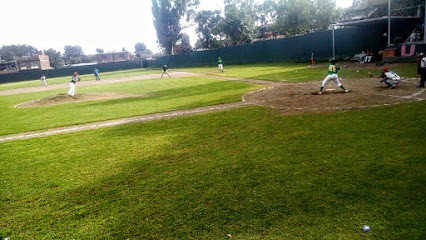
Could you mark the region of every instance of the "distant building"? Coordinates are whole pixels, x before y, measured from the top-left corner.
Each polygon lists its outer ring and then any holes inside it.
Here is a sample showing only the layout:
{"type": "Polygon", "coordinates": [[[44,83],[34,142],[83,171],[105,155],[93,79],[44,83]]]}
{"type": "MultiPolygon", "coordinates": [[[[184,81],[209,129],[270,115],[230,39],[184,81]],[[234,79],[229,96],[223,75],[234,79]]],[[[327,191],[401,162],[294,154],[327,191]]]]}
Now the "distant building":
{"type": "Polygon", "coordinates": [[[19,71],[17,67],[17,63],[14,61],[12,62],[0,61],[0,74],[2,74],[15,73],[19,71]]]}
{"type": "Polygon", "coordinates": [[[134,54],[136,59],[147,59],[152,57],[153,55],[153,54],[150,50],[146,50],[144,51],[135,51],[134,54]]]}
{"type": "Polygon", "coordinates": [[[40,52],[33,56],[29,56],[19,57],[14,61],[7,62],[5,61],[0,61],[0,74],[2,74],[15,73],[20,71],[35,70],[46,70],[51,68],[50,65],[49,57],[42,52],[40,52]]]}
{"type": "Polygon", "coordinates": [[[132,59],[132,57],[130,53],[126,51],[122,51],[122,52],[103,53],[95,54],[96,59],[98,63],[107,63],[112,62],[127,61],[132,59]]]}
{"type": "Polygon", "coordinates": [[[17,58],[16,61],[17,67],[19,71],[32,70],[46,70],[51,68],[49,58],[49,56],[45,55],[44,52],[40,52],[33,56],[28,56],[17,58]]]}

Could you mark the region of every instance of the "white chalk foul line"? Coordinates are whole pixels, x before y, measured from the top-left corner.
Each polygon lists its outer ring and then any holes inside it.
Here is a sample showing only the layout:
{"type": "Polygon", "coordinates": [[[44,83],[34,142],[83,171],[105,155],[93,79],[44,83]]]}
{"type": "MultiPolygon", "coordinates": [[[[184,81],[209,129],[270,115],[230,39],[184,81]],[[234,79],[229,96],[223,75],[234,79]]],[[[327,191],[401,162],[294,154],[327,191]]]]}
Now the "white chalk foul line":
{"type": "Polygon", "coordinates": [[[423,93],[425,91],[423,88],[422,90],[418,92],[411,95],[405,96],[404,96],[388,95],[388,96],[400,98],[406,99],[410,99],[414,98],[419,95],[423,93]]]}
{"type": "Polygon", "coordinates": [[[251,103],[240,102],[236,103],[224,104],[220,105],[186,110],[178,110],[173,112],[165,113],[159,113],[146,116],[141,116],[129,118],[93,123],[84,124],[77,126],[62,127],[60,128],[36,132],[31,132],[16,134],[8,135],[0,137],[0,143],[10,141],[40,137],[48,136],[81,131],[94,129],[106,127],[110,127],[124,124],[141,122],[146,121],[158,120],[168,118],[209,112],[223,110],[251,105],[251,103]]]}

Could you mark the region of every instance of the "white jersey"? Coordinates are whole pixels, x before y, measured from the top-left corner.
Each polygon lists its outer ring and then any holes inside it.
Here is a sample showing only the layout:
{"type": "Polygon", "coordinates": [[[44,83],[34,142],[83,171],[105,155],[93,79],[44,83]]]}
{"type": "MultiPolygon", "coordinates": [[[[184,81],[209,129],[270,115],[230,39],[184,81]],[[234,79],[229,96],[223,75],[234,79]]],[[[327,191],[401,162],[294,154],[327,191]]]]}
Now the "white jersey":
{"type": "Polygon", "coordinates": [[[394,81],[395,81],[399,82],[400,80],[400,75],[399,77],[396,73],[392,72],[387,72],[385,73],[386,79],[388,79],[394,81]]]}
{"type": "Polygon", "coordinates": [[[421,68],[426,68],[426,57],[425,57],[421,59],[421,68]]]}

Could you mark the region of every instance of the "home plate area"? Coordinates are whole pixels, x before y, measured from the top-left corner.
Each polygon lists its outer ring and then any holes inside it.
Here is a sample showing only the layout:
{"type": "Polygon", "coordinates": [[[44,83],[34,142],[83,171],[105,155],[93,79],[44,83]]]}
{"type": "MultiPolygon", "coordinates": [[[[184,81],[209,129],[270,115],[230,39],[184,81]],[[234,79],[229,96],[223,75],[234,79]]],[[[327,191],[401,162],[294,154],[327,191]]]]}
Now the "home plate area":
{"type": "Polygon", "coordinates": [[[419,79],[405,79],[394,89],[390,89],[377,78],[368,78],[366,79],[343,79],[341,83],[350,92],[346,93],[332,82],[329,82],[324,88],[322,95],[314,94],[319,91],[321,81],[298,83],[278,83],[271,87],[266,88],[262,90],[247,94],[243,99],[254,104],[278,109],[284,114],[291,114],[307,112],[330,112],[342,110],[375,107],[423,100],[426,96],[424,88],[417,88],[419,79]]]}

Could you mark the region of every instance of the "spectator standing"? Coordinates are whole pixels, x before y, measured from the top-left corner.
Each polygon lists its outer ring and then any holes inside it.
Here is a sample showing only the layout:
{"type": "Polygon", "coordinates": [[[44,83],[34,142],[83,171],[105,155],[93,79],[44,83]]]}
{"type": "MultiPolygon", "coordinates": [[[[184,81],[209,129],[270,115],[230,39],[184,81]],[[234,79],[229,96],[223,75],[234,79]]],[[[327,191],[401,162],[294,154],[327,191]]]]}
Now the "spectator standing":
{"type": "Polygon", "coordinates": [[[420,88],[424,88],[426,86],[424,86],[426,79],[426,57],[424,53],[420,53],[418,56],[418,75],[419,73],[421,77],[419,86],[420,88]]]}

